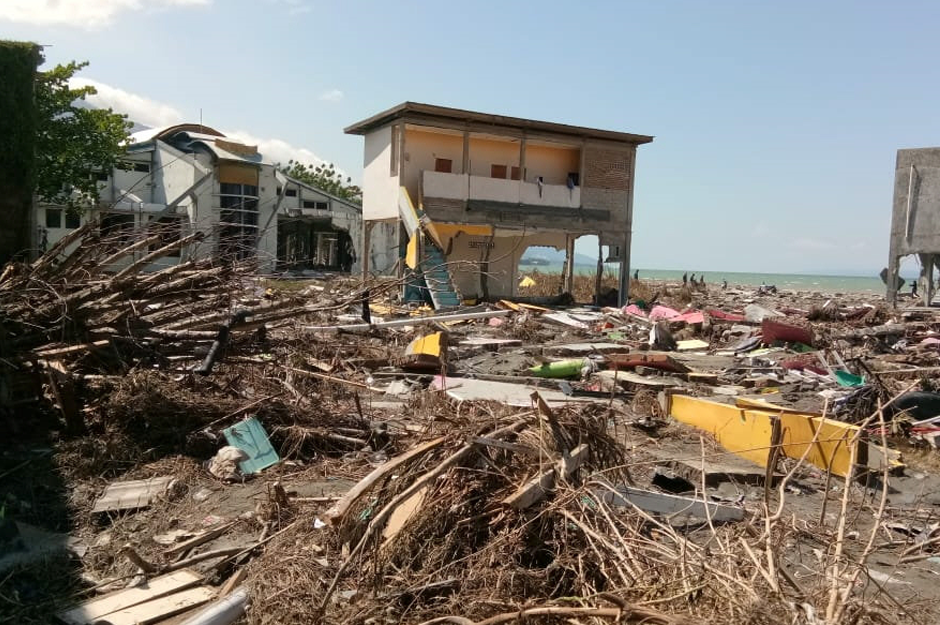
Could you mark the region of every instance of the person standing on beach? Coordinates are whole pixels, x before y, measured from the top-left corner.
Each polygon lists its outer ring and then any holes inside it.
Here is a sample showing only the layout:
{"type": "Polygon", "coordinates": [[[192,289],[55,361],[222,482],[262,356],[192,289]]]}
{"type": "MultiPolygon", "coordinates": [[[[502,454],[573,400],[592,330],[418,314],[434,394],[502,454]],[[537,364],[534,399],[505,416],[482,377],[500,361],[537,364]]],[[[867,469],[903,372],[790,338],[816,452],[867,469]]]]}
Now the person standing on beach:
{"type": "Polygon", "coordinates": [[[693,287],[695,285],[696,281],[695,274],[693,273],[690,278],[690,283],[693,287]]]}
{"type": "Polygon", "coordinates": [[[688,282],[688,274],[687,272],[683,274],[682,278],[683,286],[686,286],[688,282]]]}
{"type": "Polygon", "coordinates": [[[639,280],[638,269],[636,269],[634,273],[633,279],[635,280],[639,280]]]}

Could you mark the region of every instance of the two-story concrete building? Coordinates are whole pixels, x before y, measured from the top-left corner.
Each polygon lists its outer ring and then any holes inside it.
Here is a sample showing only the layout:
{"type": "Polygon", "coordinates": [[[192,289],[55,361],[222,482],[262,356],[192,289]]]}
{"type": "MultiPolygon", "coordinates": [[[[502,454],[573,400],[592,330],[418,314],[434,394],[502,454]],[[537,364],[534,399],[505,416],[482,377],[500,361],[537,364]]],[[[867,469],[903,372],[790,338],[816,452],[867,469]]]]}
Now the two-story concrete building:
{"type": "Polygon", "coordinates": [[[519,259],[530,246],[548,246],[567,251],[565,286],[570,287],[574,242],[580,236],[594,234],[609,251],[610,257],[621,261],[620,299],[627,295],[637,146],[653,141],[653,137],[406,102],[346,128],[346,133],[364,136],[363,215],[363,271],[378,273],[388,272],[398,263],[428,271],[435,262],[446,266],[448,276],[438,273],[434,280],[448,279],[463,298],[496,298],[516,295],[519,259]],[[398,247],[388,244],[389,238],[398,240],[398,247]]]}
{"type": "Polygon", "coordinates": [[[361,209],[357,204],[331,195],[283,174],[255,148],[230,139],[216,130],[199,124],[181,124],[136,133],[121,163],[110,172],[96,172],[100,197],[99,205],[75,214],[62,206],[39,204],[35,209],[35,249],[45,249],[88,220],[101,219],[101,230],[110,233],[161,225],[167,241],[198,232],[205,234],[201,242],[183,249],[178,256],[165,258],[158,265],[178,262],[179,258],[218,257],[231,260],[255,259],[261,272],[311,268],[348,271],[357,269],[361,236],[361,209]]]}

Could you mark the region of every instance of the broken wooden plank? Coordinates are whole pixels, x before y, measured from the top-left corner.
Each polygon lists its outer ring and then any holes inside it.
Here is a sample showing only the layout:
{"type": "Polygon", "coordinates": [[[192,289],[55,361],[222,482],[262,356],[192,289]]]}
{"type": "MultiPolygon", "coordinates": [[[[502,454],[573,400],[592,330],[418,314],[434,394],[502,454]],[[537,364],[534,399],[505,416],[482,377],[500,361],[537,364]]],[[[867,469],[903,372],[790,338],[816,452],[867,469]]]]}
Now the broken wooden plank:
{"type": "Polygon", "coordinates": [[[581,444],[572,451],[569,455],[558,460],[554,467],[540,473],[521,486],[511,495],[505,498],[502,503],[517,510],[523,510],[541,501],[555,486],[556,475],[562,475],[566,480],[579,469],[589,456],[589,445],[581,444]]]}
{"type": "Polygon", "coordinates": [[[191,570],[186,569],[151,579],[143,585],[109,594],[102,597],[85,602],[73,608],[57,614],[57,618],[69,625],[80,625],[97,622],[103,616],[170,594],[198,585],[202,582],[202,576],[191,570]]]}
{"type": "Polygon", "coordinates": [[[445,441],[447,437],[439,437],[415,447],[410,450],[387,461],[372,471],[354,486],[331,508],[325,514],[326,519],[334,523],[342,519],[351,507],[378,481],[388,475],[407,462],[439,446],[445,441]]]}
{"type": "Polygon", "coordinates": [[[95,625],[148,625],[162,620],[208,602],[215,598],[215,590],[207,586],[200,586],[158,598],[130,607],[107,614],[95,621],[95,625]]]}
{"type": "Polygon", "coordinates": [[[143,508],[149,506],[153,498],[163,495],[173,478],[166,476],[139,480],[135,480],[111,483],[95,503],[91,513],[113,512],[143,508]]]}
{"type": "Polygon", "coordinates": [[[382,534],[383,537],[382,548],[387,547],[400,532],[411,518],[419,511],[425,500],[428,490],[428,486],[425,486],[413,494],[399,505],[394,510],[390,515],[382,534]]]}
{"type": "Polygon", "coordinates": [[[744,518],[744,512],[742,508],[711,502],[706,502],[700,499],[654,492],[627,486],[617,487],[616,492],[608,490],[599,492],[600,498],[607,503],[619,507],[635,506],[647,512],[666,517],[669,522],[685,522],[690,519],[703,520],[710,518],[714,522],[726,522],[739,521],[744,518]]]}
{"type": "Polygon", "coordinates": [[[194,537],[174,545],[163,552],[169,558],[177,557],[198,546],[211,541],[222,535],[235,526],[236,522],[231,521],[210,529],[194,537]]]}
{"type": "Polygon", "coordinates": [[[98,341],[85,343],[58,348],[52,348],[39,350],[34,352],[37,357],[45,359],[55,358],[82,353],[105,347],[110,344],[110,340],[100,340],[98,341]]]}

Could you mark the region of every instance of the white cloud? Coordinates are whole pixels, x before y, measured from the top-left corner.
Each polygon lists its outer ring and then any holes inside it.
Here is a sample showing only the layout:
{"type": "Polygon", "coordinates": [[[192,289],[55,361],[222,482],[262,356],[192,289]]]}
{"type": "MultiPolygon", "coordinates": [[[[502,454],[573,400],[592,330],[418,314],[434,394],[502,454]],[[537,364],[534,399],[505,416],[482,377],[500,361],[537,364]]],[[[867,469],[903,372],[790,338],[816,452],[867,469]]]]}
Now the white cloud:
{"type": "MultiPolygon", "coordinates": [[[[260,138],[242,130],[228,131],[220,129],[228,138],[250,145],[258,145],[258,150],[263,156],[265,160],[285,164],[291,160],[313,165],[326,164],[327,160],[308,149],[295,146],[281,139],[270,139],[260,138]]],[[[345,172],[339,172],[345,176],[345,172]]]]}
{"type": "Polygon", "coordinates": [[[203,6],[211,4],[212,0],[0,0],[0,20],[46,25],[65,25],[90,30],[110,24],[119,13],[144,10],[151,11],[176,7],[203,6]]]}
{"type": "Polygon", "coordinates": [[[183,114],[177,109],[171,106],[94,80],[83,78],[74,78],[70,80],[70,87],[91,86],[97,90],[97,94],[88,96],[86,100],[90,105],[96,108],[111,108],[117,112],[127,114],[132,121],[151,127],[156,127],[174,124],[183,121],[183,114]]]}
{"type": "Polygon", "coordinates": [[[344,97],[344,92],[338,89],[331,89],[321,94],[318,98],[319,100],[329,102],[337,102],[341,101],[344,97]]]}

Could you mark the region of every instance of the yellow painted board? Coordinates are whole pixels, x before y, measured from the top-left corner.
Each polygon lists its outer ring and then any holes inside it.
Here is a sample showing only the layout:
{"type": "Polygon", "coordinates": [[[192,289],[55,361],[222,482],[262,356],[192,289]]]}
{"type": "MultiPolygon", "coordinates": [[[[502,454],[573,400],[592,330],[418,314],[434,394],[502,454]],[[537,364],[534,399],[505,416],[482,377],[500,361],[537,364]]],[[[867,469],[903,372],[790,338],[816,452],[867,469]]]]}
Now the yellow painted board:
{"type": "Polygon", "coordinates": [[[433,226],[441,238],[452,237],[459,233],[463,233],[473,236],[493,236],[493,227],[489,225],[471,224],[455,224],[434,222],[433,226]]]}
{"type": "Polygon", "coordinates": [[[441,357],[443,348],[443,332],[437,332],[432,334],[420,337],[414,340],[405,348],[405,356],[428,356],[439,359],[441,357]]]}
{"type": "Polygon", "coordinates": [[[407,244],[405,261],[407,266],[412,269],[416,269],[418,265],[418,238],[420,235],[416,233],[415,236],[412,236],[407,244]]]}
{"type": "Polygon", "coordinates": [[[754,410],[676,394],[671,401],[671,417],[713,434],[722,447],[763,466],[768,462],[774,419],[780,419],[782,435],[781,451],[785,457],[800,459],[805,451],[807,462],[825,470],[831,468],[833,474],[843,476],[849,471],[851,460],[851,442],[858,430],[857,426],[826,419],[810,414],[802,414],[767,403],[752,401],[742,403],[746,406],[767,405],[761,410],[754,410]]]}
{"type": "Polygon", "coordinates": [[[671,403],[671,416],[682,422],[713,434],[722,447],[762,466],[766,466],[769,454],[769,446],[773,429],[772,416],[760,411],[747,411],[731,405],[708,401],[682,395],[673,395],[671,403]]]}
{"type": "Polygon", "coordinates": [[[846,476],[851,468],[851,450],[852,440],[858,430],[857,426],[821,418],[798,414],[782,413],[780,417],[783,435],[782,448],[785,455],[790,458],[798,459],[808,450],[807,461],[823,469],[831,468],[833,475],[846,476]]]}

